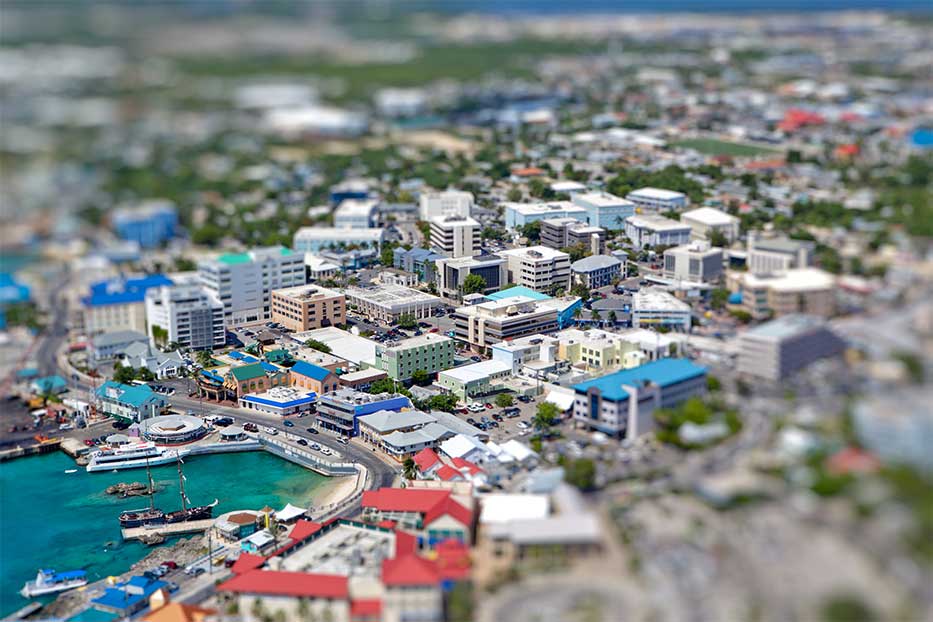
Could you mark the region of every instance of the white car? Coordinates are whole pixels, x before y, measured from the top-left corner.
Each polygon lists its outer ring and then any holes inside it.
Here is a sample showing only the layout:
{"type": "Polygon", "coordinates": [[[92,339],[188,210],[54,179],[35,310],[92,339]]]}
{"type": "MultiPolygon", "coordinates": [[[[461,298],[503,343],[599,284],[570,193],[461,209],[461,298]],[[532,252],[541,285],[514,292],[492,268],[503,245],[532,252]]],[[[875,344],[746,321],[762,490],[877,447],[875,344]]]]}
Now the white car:
{"type": "Polygon", "coordinates": [[[320,451],[323,455],[329,456],[333,454],[333,453],[330,449],[326,447],[322,447],[320,451]]]}
{"type": "Polygon", "coordinates": [[[267,427],[263,430],[269,435],[272,436],[277,435],[277,432],[278,433],[276,429],[272,427],[267,427]]]}
{"type": "Polygon", "coordinates": [[[522,430],[526,430],[526,429],[530,428],[530,426],[527,422],[523,421],[519,421],[517,424],[517,427],[522,430]]]}

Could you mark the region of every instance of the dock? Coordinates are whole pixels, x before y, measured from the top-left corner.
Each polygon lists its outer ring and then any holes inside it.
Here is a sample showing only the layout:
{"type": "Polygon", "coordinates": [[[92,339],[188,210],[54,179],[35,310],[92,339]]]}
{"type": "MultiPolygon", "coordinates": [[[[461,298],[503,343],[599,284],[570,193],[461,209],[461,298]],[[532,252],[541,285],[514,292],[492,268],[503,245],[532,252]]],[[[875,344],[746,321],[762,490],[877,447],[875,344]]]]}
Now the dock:
{"type": "Polygon", "coordinates": [[[214,519],[200,520],[146,527],[125,528],[121,529],[123,540],[135,540],[145,536],[158,535],[169,537],[180,535],[207,531],[214,523],[214,519]]]}

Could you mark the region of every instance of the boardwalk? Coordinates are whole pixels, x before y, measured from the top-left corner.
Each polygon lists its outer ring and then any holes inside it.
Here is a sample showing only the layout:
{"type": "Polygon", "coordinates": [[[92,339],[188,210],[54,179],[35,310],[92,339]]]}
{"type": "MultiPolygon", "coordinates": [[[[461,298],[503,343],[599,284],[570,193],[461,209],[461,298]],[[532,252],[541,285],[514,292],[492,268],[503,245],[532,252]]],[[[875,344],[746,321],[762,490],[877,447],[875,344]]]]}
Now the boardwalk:
{"type": "Polygon", "coordinates": [[[125,528],[121,530],[123,539],[128,540],[140,539],[141,537],[154,535],[175,536],[184,534],[202,532],[208,530],[214,523],[214,519],[200,520],[146,527],[125,528]]]}

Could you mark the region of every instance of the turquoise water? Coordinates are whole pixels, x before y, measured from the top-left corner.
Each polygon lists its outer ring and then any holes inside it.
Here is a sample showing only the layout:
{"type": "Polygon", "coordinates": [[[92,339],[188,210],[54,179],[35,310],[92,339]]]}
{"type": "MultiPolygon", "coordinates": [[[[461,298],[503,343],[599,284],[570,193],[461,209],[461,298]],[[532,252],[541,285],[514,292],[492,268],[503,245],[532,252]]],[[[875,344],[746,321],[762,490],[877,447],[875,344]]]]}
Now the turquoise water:
{"type": "MultiPolygon", "coordinates": [[[[145,481],[145,471],[139,469],[117,472],[89,474],[80,467],[76,473],[64,474],[65,469],[75,469],[75,462],[64,454],[56,453],[0,463],[0,616],[7,615],[27,603],[18,593],[24,582],[33,578],[39,566],[65,570],[85,568],[92,580],[123,572],[145,555],[149,547],[136,543],[122,543],[117,517],[121,510],[147,506],[146,497],[122,499],[105,494],[104,489],[116,482],[145,481]]],[[[250,452],[195,457],[185,462],[186,490],[193,504],[207,504],[218,498],[214,516],[236,509],[258,509],[266,505],[280,508],[287,502],[306,506],[327,482],[327,478],[263,452],[250,452]]],[[[168,465],[151,469],[159,489],[155,504],[167,511],[180,507],[176,466],[168,465]]]]}

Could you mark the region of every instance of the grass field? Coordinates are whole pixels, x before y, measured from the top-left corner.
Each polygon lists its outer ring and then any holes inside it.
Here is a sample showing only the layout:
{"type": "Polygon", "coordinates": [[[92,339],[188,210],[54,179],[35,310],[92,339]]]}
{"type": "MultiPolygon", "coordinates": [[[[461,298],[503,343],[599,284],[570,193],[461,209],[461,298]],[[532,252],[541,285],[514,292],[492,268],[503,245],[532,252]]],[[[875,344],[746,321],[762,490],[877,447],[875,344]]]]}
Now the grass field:
{"type": "Polygon", "coordinates": [[[748,157],[762,155],[775,154],[779,150],[770,148],[706,138],[697,138],[672,142],[672,146],[694,149],[699,152],[710,155],[724,155],[740,157],[748,157]]]}

